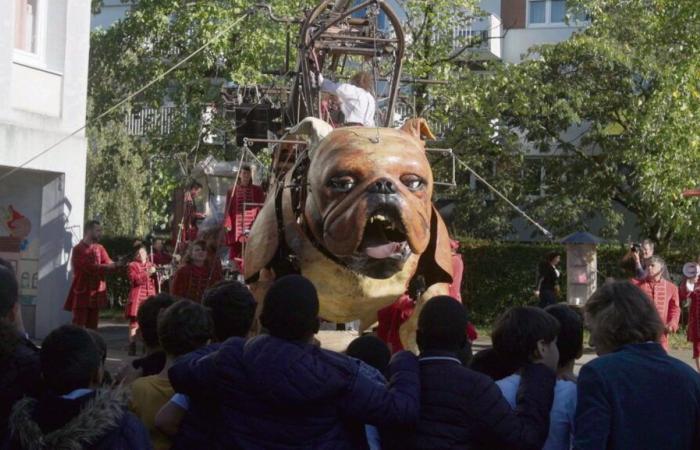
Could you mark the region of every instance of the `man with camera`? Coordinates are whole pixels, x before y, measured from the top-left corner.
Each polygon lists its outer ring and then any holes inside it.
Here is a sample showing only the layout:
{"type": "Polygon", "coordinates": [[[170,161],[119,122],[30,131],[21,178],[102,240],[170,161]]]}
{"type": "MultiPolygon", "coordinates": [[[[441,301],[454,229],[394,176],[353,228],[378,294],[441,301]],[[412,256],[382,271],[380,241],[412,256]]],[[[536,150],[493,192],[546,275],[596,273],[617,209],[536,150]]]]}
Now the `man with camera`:
{"type": "MultiPolygon", "coordinates": [[[[643,280],[649,276],[648,269],[651,259],[654,255],[654,242],[649,239],[644,239],[641,244],[637,243],[632,244],[631,251],[635,265],[635,278],[638,280],[643,280]]],[[[670,280],[669,274],[665,266],[662,275],[665,280],[670,280]]]]}

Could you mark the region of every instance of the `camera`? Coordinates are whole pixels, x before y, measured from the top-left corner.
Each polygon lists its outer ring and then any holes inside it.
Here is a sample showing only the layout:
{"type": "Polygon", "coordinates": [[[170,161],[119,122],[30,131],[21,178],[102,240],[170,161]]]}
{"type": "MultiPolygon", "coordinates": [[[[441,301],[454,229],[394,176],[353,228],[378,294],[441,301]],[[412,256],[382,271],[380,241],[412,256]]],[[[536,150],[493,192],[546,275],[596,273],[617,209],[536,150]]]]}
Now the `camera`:
{"type": "Polygon", "coordinates": [[[632,252],[637,253],[641,253],[641,244],[639,243],[632,243],[630,249],[632,252]]]}

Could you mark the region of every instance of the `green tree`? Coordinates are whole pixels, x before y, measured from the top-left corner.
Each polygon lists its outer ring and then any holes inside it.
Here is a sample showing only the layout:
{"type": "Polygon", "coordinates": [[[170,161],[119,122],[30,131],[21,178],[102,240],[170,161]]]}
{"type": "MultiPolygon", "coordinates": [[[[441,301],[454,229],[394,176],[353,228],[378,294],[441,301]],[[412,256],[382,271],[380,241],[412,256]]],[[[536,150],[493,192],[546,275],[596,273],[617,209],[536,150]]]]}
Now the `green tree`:
{"type": "MultiPolygon", "coordinates": [[[[700,132],[697,127],[700,104],[700,61],[698,51],[698,13],[692,0],[674,1],[646,1],[580,0],[572,5],[586,8],[592,16],[591,26],[566,41],[533,49],[532,59],[518,65],[495,68],[479,82],[482,88],[476,96],[456,105],[453,115],[457,122],[451,138],[460,141],[474,131],[470,123],[487,103],[489,110],[498,109],[496,123],[504,126],[503,133],[522,138],[523,144],[557,155],[550,158],[545,197],[528,199],[521,183],[520,202],[560,235],[582,228],[594,217],[606,222],[601,234],[613,237],[623,220],[617,205],[622,205],[636,215],[642,233],[655,239],[665,247],[674,242],[684,242],[696,235],[700,212],[697,203],[681,197],[682,190],[700,183],[700,132]]],[[[482,154],[493,147],[476,143],[468,152],[482,154]]],[[[458,90],[468,93],[476,85],[467,78],[458,90]]],[[[502,147],[500,154],[518,159],[510,147],[502,147]]],[[[517,177],[518,173],[506,172],[498,176],[517,177]]]]}
{"type": "MultiPolygon", "coordinates": [[[[89,119],[93,119],[123,98],[134,92],[209,41],[214,40],[206,49],[137,97],[134,101],[104,120],[90,122],[88,133],[91,142],[88,167],[88,210],[90,214],[110,218],[109,231],[137,236],[147,230],[146,210],[161,229],[166,226],[172,189],[184,182],[184,178],[195,163],[209,154],[232,159],[234,148],[204,144],[202,137],[211,132],[231,138],[236,135],[230,121],[217,114],[210,120],[203,120],[206,107],[219,107],[221,85],[226,80],[235,80],[239,83],[258,82],[288,82],[285,78],[277,79],[265,73],[284,67],[286,32],[297,33],[297,27],[273,22],[265,14],[254,14],[232,27],[232,24],[256,3],[249,0],[213,0],[196,2],[177,0],[141,0],[133,6],[126,18],[106,30],[95,31],[92,35],[88,93],[92,106],[89,119]],[[137,137],[122,134],[126,112],[140,114],[149,119],[137,137]],[[144,221],[133,221],[129,216],[137,210],[144,221]],[[168,118],[157,114],[164,107],[170,107],[168,118]],[[216,35],[228,27],[229,31],[215,40],[216,35]],[[130,199],[128,207],[121,202],[124,198],[130,199]]],[[[275,0],[270,3],[276,15],[282,17],[296,15],[312,2],[305,0],[275,0]]],[[[94,1],[93,10],[99,10],[102,2],[94,1]]]]}

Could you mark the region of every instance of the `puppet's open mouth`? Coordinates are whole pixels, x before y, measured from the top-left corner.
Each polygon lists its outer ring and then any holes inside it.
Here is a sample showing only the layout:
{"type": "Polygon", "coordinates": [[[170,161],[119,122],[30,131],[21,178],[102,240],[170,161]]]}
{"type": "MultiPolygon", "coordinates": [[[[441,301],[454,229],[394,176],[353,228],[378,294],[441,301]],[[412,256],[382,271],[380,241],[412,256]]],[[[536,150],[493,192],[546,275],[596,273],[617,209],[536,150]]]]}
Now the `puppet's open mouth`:
{"type": "Polygon", "coordinates": [[[395,212],[387,210],[373,213],[366,222],[362,241],[359,247],[359,251],[371,258],[376,259],[383,259],[387,258],[402,259],[407,252],[408,248],[406,232],[401,220],[395,212]]]}

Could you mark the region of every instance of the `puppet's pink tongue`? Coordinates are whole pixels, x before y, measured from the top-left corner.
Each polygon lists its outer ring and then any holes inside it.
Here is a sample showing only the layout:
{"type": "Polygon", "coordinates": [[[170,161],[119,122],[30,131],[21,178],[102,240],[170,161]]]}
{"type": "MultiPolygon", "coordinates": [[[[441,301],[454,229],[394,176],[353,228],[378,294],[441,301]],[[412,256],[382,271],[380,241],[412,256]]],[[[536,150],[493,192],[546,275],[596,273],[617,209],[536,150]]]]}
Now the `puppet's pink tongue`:
{"type": "Polygon", "coordinates": [[[399,253],[401,250],[402,243],[395,242],[391,242],[383,245],[367,247],[365,251],[368,256],[375,259],[382,259],[387,258],[394,254],[399,253]]]}

